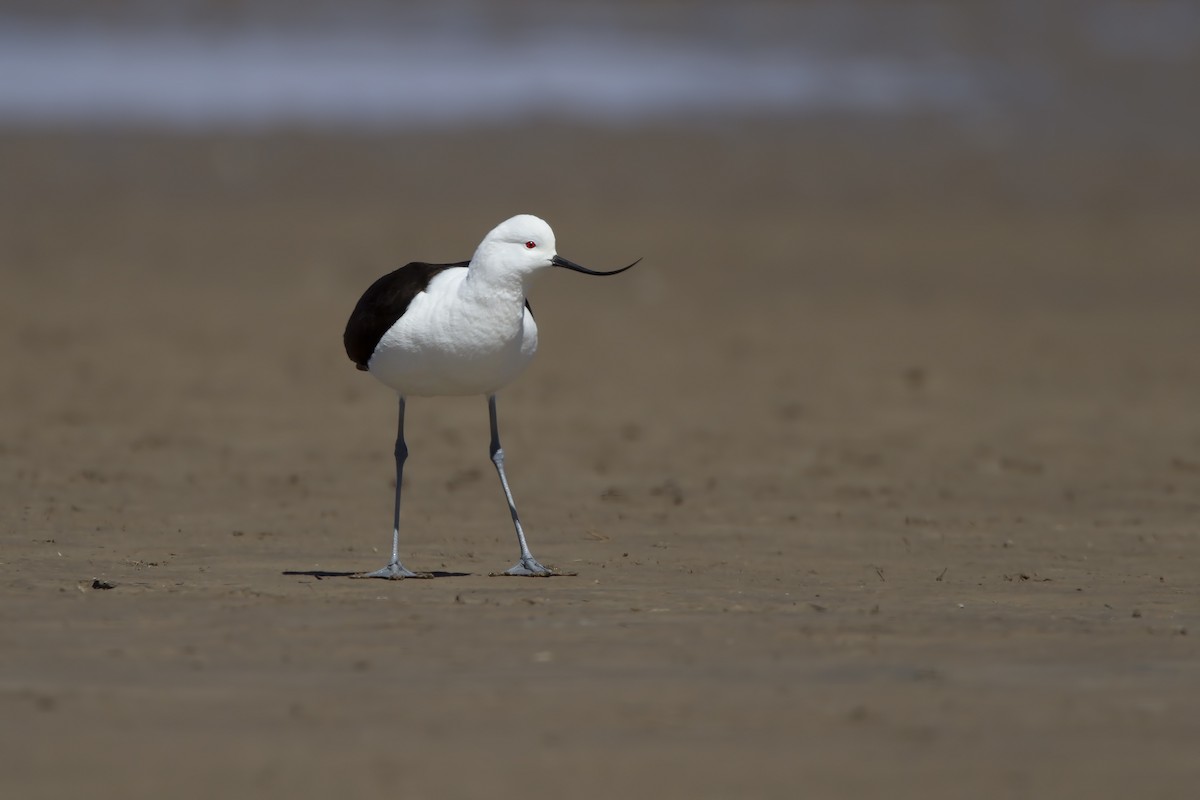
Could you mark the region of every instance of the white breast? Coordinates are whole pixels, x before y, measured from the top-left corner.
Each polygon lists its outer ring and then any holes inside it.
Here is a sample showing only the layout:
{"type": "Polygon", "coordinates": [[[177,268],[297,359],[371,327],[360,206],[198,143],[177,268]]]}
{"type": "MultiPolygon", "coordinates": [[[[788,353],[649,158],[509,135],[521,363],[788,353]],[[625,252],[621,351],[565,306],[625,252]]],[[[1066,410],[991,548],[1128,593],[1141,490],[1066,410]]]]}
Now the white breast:
{"type": "Polygon", "coordinates": [[[524,295],[517,297],[483,295],[464,285],[468,269],[454,267],[435,276],[425,291],[415,297],[404,314],[380,340],[369,363],[369,372],[402,395],[415,396],[489,394],[495,392],[519,375],[532,359],[537,347],[537,326],[524,304],[524,295]]]}

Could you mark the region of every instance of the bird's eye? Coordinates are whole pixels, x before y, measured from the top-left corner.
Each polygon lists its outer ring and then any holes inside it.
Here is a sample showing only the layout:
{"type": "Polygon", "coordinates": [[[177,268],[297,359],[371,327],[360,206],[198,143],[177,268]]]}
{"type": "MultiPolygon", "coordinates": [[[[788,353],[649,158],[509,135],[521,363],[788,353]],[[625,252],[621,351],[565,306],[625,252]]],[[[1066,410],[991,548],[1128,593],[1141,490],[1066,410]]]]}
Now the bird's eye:
{"type": "Polygon", "coordinates": [[[524,243],[524,246],[528,249],[533,249],[537,246],[535,241],[529,240],[524,243]]]}

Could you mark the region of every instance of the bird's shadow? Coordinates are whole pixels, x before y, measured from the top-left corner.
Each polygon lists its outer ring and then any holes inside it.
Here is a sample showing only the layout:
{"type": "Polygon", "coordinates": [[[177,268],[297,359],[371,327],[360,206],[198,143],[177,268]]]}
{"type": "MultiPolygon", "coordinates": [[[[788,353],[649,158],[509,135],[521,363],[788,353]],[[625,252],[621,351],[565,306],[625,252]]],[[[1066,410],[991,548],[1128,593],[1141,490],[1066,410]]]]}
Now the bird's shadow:
{"type": "MultiPolygon", "coordinates": [[[[322,580],[326,578],[354,578],[363,574],[359,572],[352,572],[317,570],[285,570],[281,574],[287,576],[306,576],[322,580]]],[[[427,579],[462,577],[469,577],[474,573],[459,572],[434,571],[427,573],[427,579]]]]}

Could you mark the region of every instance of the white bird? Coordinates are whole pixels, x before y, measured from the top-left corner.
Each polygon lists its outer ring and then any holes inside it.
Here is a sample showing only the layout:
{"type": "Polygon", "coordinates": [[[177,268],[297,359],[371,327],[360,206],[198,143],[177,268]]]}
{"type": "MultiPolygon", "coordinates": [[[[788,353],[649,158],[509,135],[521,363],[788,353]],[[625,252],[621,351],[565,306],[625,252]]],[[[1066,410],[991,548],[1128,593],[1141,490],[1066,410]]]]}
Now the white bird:
{"type": "Polygon", "coordinates": [[[399,523],[403,467],[408,453],[404,438],[405,396],[483,395],[487,396],[491,431],[490,454],[505,493],[520,548],[520,561],[503,574],[544,577],[555,573],[538,562],[530,552],[505,473],[497,423],[496,392],[519,375],[530,362],[537,348],[537,326],[526,298],[528,283],[535,274],[549,267],[561,267],[591,275],[614,275],[631,268],[640,261],[610,272],[592,271],[557,255],[553,230],[539,217],[520,214],[500,224],[485,236],[470,261],[445,264],[413,262],[378,279],[362,294],[343,332],[346,351],[359,370],[367,371],[399,394],[398,430],[395,446],[396,481],[391,561],[384,568],[355,577],[395,579],[432,576],[408,570],[399,560],[399,523]]]}

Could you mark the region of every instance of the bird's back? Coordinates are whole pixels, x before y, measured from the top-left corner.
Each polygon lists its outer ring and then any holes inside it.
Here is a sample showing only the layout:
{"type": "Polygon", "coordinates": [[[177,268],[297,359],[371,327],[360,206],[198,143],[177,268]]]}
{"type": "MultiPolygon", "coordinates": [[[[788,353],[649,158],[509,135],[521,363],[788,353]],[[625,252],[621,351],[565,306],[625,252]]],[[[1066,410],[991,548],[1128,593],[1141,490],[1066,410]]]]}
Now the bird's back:
{"type": "Polygon", "coordinates": [[[387,332],[405,313],[416,296],[425,290],[436,275],[448,269],[468,266],[468,261],[445,264],[412,262],[377,279],[362,295],[351,314],[344,332],[343,341],[347,354],[360,370],[366,371],[370,360],[379,342],[387,332]]]}
{"type": "Polygon", "coordinates": [[[468,263],[430,264],[416,262],[381,278],[366,291],[351,317],[344,337],[348,355],[358,366],[403,395],[422,396],[487,394],[497,391],[523,371],[537,350],[537,326],[523,296],[506,301],[489,290],[481,293],[477,284],[467,289],[468,263]]]}

